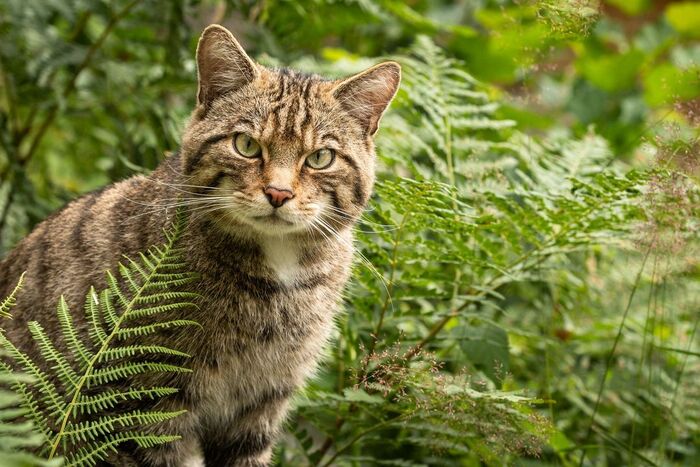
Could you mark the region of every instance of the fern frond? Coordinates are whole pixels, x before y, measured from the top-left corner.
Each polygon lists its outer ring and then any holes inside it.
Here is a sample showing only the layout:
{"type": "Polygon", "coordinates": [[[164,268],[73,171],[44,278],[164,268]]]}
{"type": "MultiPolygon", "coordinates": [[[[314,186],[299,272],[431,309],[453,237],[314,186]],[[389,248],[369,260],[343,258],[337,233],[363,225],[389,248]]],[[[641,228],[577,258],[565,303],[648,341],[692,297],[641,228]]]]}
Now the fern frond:
{"type": "Polygon", "coordinates": [[[185,413],[186,411],[163,412],[159,411],[145,412],[136,410],[125,414],[100,417],[94,420],[72,424],[70,428],[66,429],[64,433],[67,438],[76,444],[88,442],[110,434],[132,428],[153,425],[176,417],[185,413]]]}
{"type": "Polygon", "coordinates": [[[33,387],[35,387],[37,391],[41,395],[39,400],[45,404],[50,414],[60,413],[64,404],[60,393],[48,375],[25,354],[10,342],[5,335],[0,333],[0,345],[17,364],[24,370],[22,371],[34,379],[33,387]]]}
{"type": "Polygon", "coordinates": [[[86,316],[90,324],[89,335],[95,347],[101,347],[108,337],[107,332],[102,325],[100,315],[100,299],[94,287],[91,287],[87,295],[84,307],[86,316]]]}
{"type": "Polygon", "coordinates": [[[0,303],[0,318],[11,318],[10,310],[16,303],[16,296],[19,292],[23,285],[24,279],[26,273],[22,273],[16,285],[9,295],[0,303]]]}
{"type": "Polygon", "coordinates": [[[149,345],[131,345],[127,346],[115,347],[106,350],[98,361],[105,362],[128,358],[138,355],[158,354],[189,358],[190,355],[165,346],[149,345]]]}
{"type": "Polygon", "coordinates": [[[84,382],[85,388],[92,388],[106,385],[113,382],[126,379],[133,376],[146,373],[186,373],[192,371],[188,369],[180,366],[154,362],[148,362],[134,363],[129,362],[121,364],[113,365],[106,368],[93,370],[87,377],[84,382]]]}
{"type": "Polygon", "coordinates": [[[116,451],[117,447],[122,444],[131,441],[143,448],[151,448],[158,445],[164,444],[178,440],[181,436],[169,435],[145,435],[139,432],[123,432],[125,433],[112,434],[108,435],[99,443],[90,443],[85,447],[79,448],[75,454],[67,456],[67,464],[72,466],[95,465],[99,462],[107,459],[107,455],[116,451]]]}
{"type": "MultiPolygon", "coordinates": [[[[40,409],[37,401],[26,386],[36,380],[29,375],[15,371],[4,361],[0,360],[0,386],[7,389],[0,390],[0,461],[3,466],[14,467],[34,466],[41,467],[58,467],[61,463],[60,458],[50,462],[37,457],[33,452],[39,446],[50,441],[50,434],[46,427],[48,421],[40,409]]],[[[0,304],[0,317],[10,318],[10,309],[16,304],[15,296],[23,285],[24,274],[22,274],[17,284],[9,296],[0,304]]],[[[2,350],[0,354],[0,358],[7,357],[6,351],[2,350]]],[[[0,329],[0,337],[4,339],[4,335],[0,329]]]]}
{"type": "Polygon", "coordinates": [[[173,320],[152,324],[140,326],[120,328],[116,335],[117,339],[129,339],[135,337],[141,337],[152,334],[160,330],[169,329],[186,326],[199,326],[199,323],[191,320],[186,320],[181,319],[177,320],[173,320]]]}
{"type": "Polygon", "coordinates": [[[57,315],[61,326],[62,334],[68,347],[74,356],[80,360],[84,364],[88,363],[92,355],[82,341],[77,332],[73,323],[69,308],[65,300],[64,296],[60,296],[59,303],[57,309],[57,315]]]}
{"type": "Polygon", "coordinates": [[[0,333],[0,343],[18,367],[32,378],[32,382],[15,382],[13,386],[29,419],[34,423],[46,442],[44,452],[50,460],[64,455],[70,465],[93,465],[121,442],[132,441],[142,446],[160,444],[174,440],[176,436],[151,434],[147,428],[177,416],[183,412],[135,411],[121,407],[126,402],[145,399],[157,400],[175,393],[177,389],[168,387],[128,387],[135,377],[149,373],[185,373],[191,371],[183,366],[159,361],[164,356],[182,361],[189,357],[186,353],[157,343],[157,331],[198,324],[191,320],[179,318],[181,313],[196,306],[197,295],[183,290],[172,290],[190,284],[196,275],[184,270],[186,264],[180,256],[185,251],[174,246],[183,231],[184,218],[179,212],[171,230],[164,233],[168,243],[152,248],[137,261],[129,259],[118,266],[119,275],[106,272],[106,288],[99,293],[92,287],[88,292],[84,306],[89,342],[77,330],[66,301],[62,296],[56,308],[62,340],[67,352],[51,338],[38,322],[30,322],[28,328],[43,361],[37,363],[0,333]],[[134,337],[153,337],[147,345],[130,342],[134,337]],[[54,381],[60,381],[63,391],[58,390],[54,381]],[[153,319],[161,316],[168,317],[160,321],[153,319]]]}
{"type": "Polygon", "coordinates": [[[197,308],[196,304],[192,302],[187,302],[182,301],[174,303],[169,303],[157,306],[154,306],[137,310],[130,314],[126,319],[130,320],[134,320],[158,314],[166,313],[174,311],[177,311],[189,308],[197,308]]]}
{"type": "Polygon", "coordinates": [[[83,397],[75,405],[76,414],[91,414],[102,413],[115,407],[119,404],[127,401],[149,399],[155,400],[177,393],[178,389],[167,387],[153,387],[151,388],[131,389],[122,391],[110,390],[94,396],[87,395],[83,397]]]}
{"type": "Polygon", "coordinates": [[[55,347],[38,322],[34,321],[28,323],[28,328],[33,338],[37,344],[45,360],[50,363],[54,364],[51,368],[56,371],[56,375],[63,385],[65,389],[70,391],[77,385],[78,377],[65,356],[55,347]]]}
{"type": "Polygon", "coordinates": [[[136,300],[136,305],[151,305],[156,303],[171,302],[171,301],[176,302],[191,304],[190,300],[198,298],[198,294],[189,292],[171,291],[161,292],[138,297],[136,300]]]}

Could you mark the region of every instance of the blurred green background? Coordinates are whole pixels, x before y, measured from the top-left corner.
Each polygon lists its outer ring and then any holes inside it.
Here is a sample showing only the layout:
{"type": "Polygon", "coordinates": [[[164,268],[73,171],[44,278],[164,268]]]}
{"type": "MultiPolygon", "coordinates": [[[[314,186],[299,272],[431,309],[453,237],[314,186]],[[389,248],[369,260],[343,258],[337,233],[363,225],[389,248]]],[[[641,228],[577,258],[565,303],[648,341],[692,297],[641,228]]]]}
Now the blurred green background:
{"type": "Polygon", "coordinates": [[[45,216],[79,194],[154,167],[178,145],[178,135],[194,103],[196,83],[194,52],[199,32],[209,23],[225,24],[261,64],[296,67],[336,77],[355,72],[382,57],[394,57],[405,66],[405,83],[378,137],[380,184],[368,215],[358,230],[361,256],[340,325],[322,372],[298,403],[276,457],[280,465],[700,465],[700,346],[697,342],[700,267],[698,252],[698,123],[700,119],[700,2],[637,0],[465,0],[459,1],[333,0],[203,1],[3,0],[0,6],[0,248],[5,253],[45,216]]]}

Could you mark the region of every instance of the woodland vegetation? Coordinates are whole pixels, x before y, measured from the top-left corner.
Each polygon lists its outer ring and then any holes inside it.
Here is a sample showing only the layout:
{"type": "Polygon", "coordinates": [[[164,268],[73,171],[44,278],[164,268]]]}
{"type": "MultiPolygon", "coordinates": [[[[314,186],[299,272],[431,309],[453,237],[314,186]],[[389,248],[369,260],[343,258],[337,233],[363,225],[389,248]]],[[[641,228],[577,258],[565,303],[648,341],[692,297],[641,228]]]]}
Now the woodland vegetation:
{"type": "MultiPolygon", "coordinates": [[[[0,4],[0,245],[3,255],[47,215],[80,194],[153,167],[178,145],[178,135],[195,101],[195,44],[204,25],[225,23],[259,62],[342,77],[387,57],[401,62],[405,74],[401,88],[378,133],[378,181],[371,205],[357,229],[357,262],[334,338],[317,378],[294,400],[294,410],[275,454],[278,466],[437,465],[700,465],[700,264],[699,245],[700,2],[642,0],[288,0],[242,1],[88,0],[3,0],[0,4]]],[[[150,366],[161,371],[187,371],[157,361],[170,348],[146,349],[154,360],[129,364],[129,356],[144,350],[113,347],[123,333],[149,333],[158,322],[157,294],[168,294],[168,284],[187,284],[193,271],[178,271],[177,238],[182,227],[177,221],[164,244],[110,273],[130,278],[129,298],[114,286],[100,292],[100,306],[86,305],[86,313],[99,324],[90,338],[103,345],[97,355],[76,339],[68,310],[61,302],[56,308],[72,358],[58,352],[37,322],[29,328],[61,381],[79,381],[72,393],[61,393],[43,372],[1,337],[5,354],[19,362],[25,372],[0,371],[0,465],[93,465],[115,444],[128,439],[148,447],[174,438],[144,436],[139,429],[178,413],[124,413],[81,425],[70,421],[77,411],[99,414],[129,398],[168,396],[170,388],[139,388],[128,394],[100,393],[99,386],[150,366]],[[149,316],[155,322],[126,328],[128,320],[149,316]],[[105,363],[99,373],[91,366],[96,360],[105,363]]],[[[0,306],[1,319],[11,319],[12,296],[0,306]]],[[[188,295],[170,296],[173,306],[188,306],[188,295]]]]}

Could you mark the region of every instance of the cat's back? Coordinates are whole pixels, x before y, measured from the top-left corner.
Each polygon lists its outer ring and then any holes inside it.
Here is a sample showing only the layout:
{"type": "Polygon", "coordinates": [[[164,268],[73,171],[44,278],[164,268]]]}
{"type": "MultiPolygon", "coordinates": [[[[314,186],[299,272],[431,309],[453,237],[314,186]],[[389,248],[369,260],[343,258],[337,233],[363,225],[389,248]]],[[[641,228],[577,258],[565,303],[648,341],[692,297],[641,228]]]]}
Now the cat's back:
{"type": "Polygon", "coordinates": [[[99,286],[104,279],[104,273],[118,262],[123,254],[139,251],[141,245],[158,236],[151,233],[150,216],[143,216],[144,204],[153,202],[152,180],[142,176],[136,176],[86,194],[72,201],[40,223],[0,262],[0,297],[5,297],[12,291],[22,273],[26,273],[23,287],[17,297],[17,303],[12,312],[14,319],[3,325],[10,334],[13,328],[24,329],[24,324],[31,320],[38,320],[50,327],[58,300],[62,294],[72,308],[82,307],[86,293],[91,285],[99,286]]]}

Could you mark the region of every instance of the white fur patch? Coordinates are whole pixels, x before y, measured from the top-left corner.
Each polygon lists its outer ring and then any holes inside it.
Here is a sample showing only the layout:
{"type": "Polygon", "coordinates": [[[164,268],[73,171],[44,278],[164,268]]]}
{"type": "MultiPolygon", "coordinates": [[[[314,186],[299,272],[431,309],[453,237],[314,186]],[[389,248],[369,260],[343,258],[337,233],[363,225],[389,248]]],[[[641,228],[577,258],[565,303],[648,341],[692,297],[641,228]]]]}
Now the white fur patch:
{"type": "Polygon", "coordinates": [[[205,467],[205,464],[203,456],[199,455],[193,455],[193,456],[183,459],[181,464],[179,464],[183,467],[205,467]]]}
{"type": "Polygon", "coordinates": [[[286,285],[291,285],[296,281],[300,279],[301,268],[299,264],[299,253],[297,244],[281,237],[262,238],[262,248],[265,255],[268,266],[275,271],[280,281],[286,285]]]}

